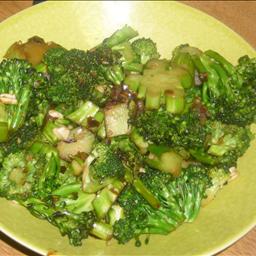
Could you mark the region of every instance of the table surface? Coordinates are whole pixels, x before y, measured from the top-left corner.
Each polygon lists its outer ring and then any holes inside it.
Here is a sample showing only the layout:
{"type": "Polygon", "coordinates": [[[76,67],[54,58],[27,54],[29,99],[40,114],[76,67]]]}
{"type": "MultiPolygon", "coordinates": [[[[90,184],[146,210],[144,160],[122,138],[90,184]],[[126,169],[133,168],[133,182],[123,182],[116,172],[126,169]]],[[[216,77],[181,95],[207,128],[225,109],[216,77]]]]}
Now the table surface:
{"type": "MultiPolygon", "coordinates": [[[[256,1],[180,1],[191,6],[199,9],[213,16],[221,21],[238,33],[256,49],[256,25],[252,25],[256,23],[256,1]]],[[[237,256],[246,255],[251,256],[256,255],[256,226],[253,230],[230,247],[218,254],[218,256],[237,256]]],[[[0,232],[0,256],[22,256],[26,255],[33,256],[37,255],[8,238],[0,232]]],[[[32,1],[0,1],[0,22],[10,16],[32,5],[32,1]]]]}

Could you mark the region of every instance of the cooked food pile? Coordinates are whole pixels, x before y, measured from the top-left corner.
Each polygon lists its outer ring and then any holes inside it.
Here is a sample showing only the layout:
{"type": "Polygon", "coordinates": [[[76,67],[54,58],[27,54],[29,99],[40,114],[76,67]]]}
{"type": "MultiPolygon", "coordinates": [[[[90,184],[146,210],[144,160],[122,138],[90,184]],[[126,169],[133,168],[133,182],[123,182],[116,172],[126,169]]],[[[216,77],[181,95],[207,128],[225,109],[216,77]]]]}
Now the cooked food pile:
{"type": "Polygon", "coordinates": [[[212,50],[204,51],[186,44],[178,46],[172,51],[170,59],[161,58],[155,43],[151,38],[135,38],[139,35],[132,27],[124,26],[94,48],[87,51],[76,49],[69,50],[55,43],[47,43],[39,37],[33,37],[25,43],[18,42],[10,47],[0,65],[0,196],[16,201],[37,217],[46,220],[59,229],[61,235],[68,237],[71,245],[80,246],[83,240],[91,236],[107,241],[113,238],[123,245],[134,238],[138,247],[140,243],[140,235],[160,234],[167,235],[185,222],[194,222],[202,206],[211,201],[219,190],[237,176],[237,161],[246,151],[253,137],[248,126],[256,121],[256,58],[242,56],[235,66],[218,53],[212,50]]]}

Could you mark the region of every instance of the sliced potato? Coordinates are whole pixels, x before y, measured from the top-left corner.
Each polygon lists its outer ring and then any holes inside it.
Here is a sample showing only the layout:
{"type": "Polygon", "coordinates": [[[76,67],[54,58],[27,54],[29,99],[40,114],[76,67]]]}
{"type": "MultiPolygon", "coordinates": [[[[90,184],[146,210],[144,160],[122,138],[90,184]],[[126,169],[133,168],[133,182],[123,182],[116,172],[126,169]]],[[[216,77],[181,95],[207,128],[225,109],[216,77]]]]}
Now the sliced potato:
{"type": "Polygon", "coordinates": [[[128,107],[126,103],[120,103],[122,104],[113,105],[106,107],[104,111],[105,113],[105,121],[106,131],[107,137],[114,137],[120,135],[128,134],[130,130],[128,125],[129,113],[128,107]]]}
{"type": "Polygon", "coordinates": [[[59,142],[57,146],[57,148],[59,152],[61,158],[68,161],[72,160],[78,153],[84,153],[88,154],[91,152],[93,143],[95,139],[95,136],[89,131],[84,129],[72,139],[71,142],[63,141],[59,142]]]}

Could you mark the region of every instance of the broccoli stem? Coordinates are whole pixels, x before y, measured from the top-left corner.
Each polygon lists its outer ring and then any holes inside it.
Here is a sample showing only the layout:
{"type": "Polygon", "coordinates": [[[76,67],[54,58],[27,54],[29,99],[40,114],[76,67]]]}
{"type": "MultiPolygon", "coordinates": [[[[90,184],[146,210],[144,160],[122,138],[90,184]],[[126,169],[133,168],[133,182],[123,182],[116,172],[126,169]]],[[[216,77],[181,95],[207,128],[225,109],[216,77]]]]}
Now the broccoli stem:
{"type": "Polygon", "coordinates": [[[190,54],[186,52],[180,52],[174,56],[171,61],[171,65],[175,67],[181,67],[185,69],[189,72],[190,76],[192,76],[193,78],[195,71],[195,67],[190,54]]]}
{"type": "Polygon", "coordinates": [[[161,95],[156,93],[156,94],[151,93],[153,94],[146,93],[146,100],[145,105],[146,109],[150,110],[155,109],[159,109],[160,105],[161,95]]]}
{"type": "Polygon", "coordinates": [[[125,25],[125,26],[118,30],[114,33],[108,38],[103,41],[103,45],[104,44],[111,48],[112,47],[119,44],[129,40],[137,36],[138,34],[138,32],[134,30],[134,29],[129,26],[125,25]]]}
{"type": "Polygon", "coordinates": [[[148,142],[147,143],[141,135],[140,135],[136,129],[133,129],[132,133],[130,135],[131,139],[140,150],[141,153],[144,154],[147,152],[147,149],[149,145],[148,142]]]}
{"type": "MultiPolygon", "coordinates": [[[[207,83],[206,82],[208,89],[209,93],[214,97],[219,97],[221,93],[220,92],[220,79],[218,74],[212,66],[211,67],[212,62],[210,58],[206,55],[203,55],[199,57],[201,61],[207,71],[208,76],[207,83]]],[[[204,98],[203,99],[204,101],[204,98]]]]}
{"type": "Polygon", "coordinates": [[[141,73],[143,70],[143,65],[139,63],[134,63],[124,62],[123,64],[122,62],[122,67],[123,67],[125,71],[136,72],[137,72],[141,73]]]}
{"type": "Polygon", "coordinates": [[[148,203],[154,208],[158,209],[160,207],[160,203],[150,191],[148,190],[140,179],[137,178],[133,180],[133,185],[136,191],[141,194],[148,203]]]}
{"type": "Polygon", "coordinates": [[[195,159],[202,163],[209,164],[209,165],[213,165],[217,164],[218,161],[210,156],[206,153],[201,150],[194,149],[190,149],[189,152],[195,159]]]}
{"type": "Polygon", "coordinates": [[[108,217],[110,225],[112,225],[113,226],[115,222],[122,218],[124,218],[124,212],[123,208],[118,205],[113,205],[109,211],[108,213],[108,217]]]}
{"type": "Polygon", "coordinates": [[[103,222],[97,222],[93,224],[93,227],[90,233],[98,238],[102,239],[103,240],[107,241],[111,239],[113,234],[113,230],[111,225],[103,222]]]}
{"type": "Polygon", "coordinates": [[[58,142],[59,139],[58,138],[54,132],[53,132],[55,128],[56,128],[60,127],[52,121],[48,121],[43,130],[43,134],[45,137],[49,142],[54,144],[54,143],[58,142]]]}
{"type": "Polygon", "coordinates": [[[75,183],[72,184],[64,185],[57,189],[52,192],[52,195],[61,196],[66,196],[73,193],[79,192],[81,189],[81,184],[75,183]]]}
{"type": "Polygon", "coordinates": [[[181,113],[184,109],[185,104],[184,99],[184,97],[177,97],[174,95],[166,93],[165,98],[166,106],[166,110],[171,113],[176,114],[177,114],[181,113]]]}
{"type": "Polygon", "coordinates": [[[137,92],[138,89],[140,85],[141,75],[139,74],[130,74],[127,76],[126,77],[124,81],[124,84],[128,85],[128,87],[131,91],[136,92],[137,92]]]}
{"type": "Polygon", "coordinates": [[[212,155],[217,156],[223,156],[228,150],[229,149],[224,146],[220,145],[211,145],[207,152],[212,155]]]}
{"type": "Polygon", "coordinates": [[[235,73],[235,69],[233,65],[229,62],[222,56],[218,53],[212,50],[208,50],[204,52],[206,53],[205,54],[216,61],[220,63],[228,73],[230,75],[234,74],[235,73]]]}
{"type": "Polygon", "coordinates": [[[118,196],[122,190],[124,188],[125,184],[118,180],[115,180],[114,182],[103,189],[97,196],[93,202],[93,206],[95,210],[97,216],[101,219],[105,217],[112,205],[116,200],[118,196]]]}
{"type": "Polygon", "coordinates": [[[18,103],[18,106],[14,113],[11,114],[13,115],[11,118],[9,124],[9,128],[12,132],[16,131],[19,127],[21,127],[25,120],[29,104],[30,99],[32,92],[30,87],[27,87],[27,88],[23,90],[18,103]]]}
{"type": "Polygon", "coordinates": [[[125,77],[123,71],[121,67],[117,65],[113,66],[109,68],[108,66],[108,68],[104,68],[104,70],[105,78],[110,81],[115,85],[120,85],[124,79],[125,77]]]}
{"type": "Polygon", "coordinates": [[[194,64],[199,73],[206,73],[207,71],[203,64],[202,63],[199,56],[197,55],[193,55],[192,58],[194,64]]]}
{"type": "Polygon", "coordinates": [[[228,82],[229,78],[225,70],[218,64],[213,62],[211,65],[215,70],[218,74],[222,83],[222,87],[221,88],[223,92],[225,89],[225,95],[228,95],[226,96],[231,97],[232,95],[232,91],[230,87],[228,82]]]}
{"type": "Polygon", "coordinates": [[[90,117],[94,117],[97,113],[99,111],[99,107],[94,104],[90,101],[87,101],[80,107],[75,111],[67,116],[67,118],[76,123],[81,125],[86,126],[87,124],[87,118],[90,117]]]}
{"type": "Polygon", "coordinates": [[[7,141],[8,137],[8,123],[6,122],[0,122],[0,143],[3,142],[7,141]]]}
{"type": "Polygon", "coordinates": [[[4,104],[0,103],[0,142],[4,142],[7,141],[8,137],[8,116],[5,110],[5,108],[4,104]]]}
{"type": "Polygon", "coordinates": [[[95,199],[96,195],[94,194],[90,194],[82,192],[80,192],[78,193],[78,197],[76,200],[70,199],[64,199],[66,209],[71,212],[77,214],[79,214],[83,212],[88,212],[93,210],[92,201],[95,199]]]}

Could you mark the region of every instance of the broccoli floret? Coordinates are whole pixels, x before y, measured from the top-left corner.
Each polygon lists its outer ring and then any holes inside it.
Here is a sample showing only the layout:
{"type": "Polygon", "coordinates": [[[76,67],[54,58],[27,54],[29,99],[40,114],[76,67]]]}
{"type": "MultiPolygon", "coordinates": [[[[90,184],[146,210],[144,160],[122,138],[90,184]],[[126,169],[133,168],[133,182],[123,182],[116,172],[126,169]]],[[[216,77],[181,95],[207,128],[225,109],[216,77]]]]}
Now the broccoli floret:
{"type": "Polygon", "coordinates": [[[159,234],[166,235],[175,229],[184,219],[183,213],[180,210],[178,205],[174,203],[170,202],[164,207],[157,209],[152,208],[146,201],[132,186],[128,185],[121,194],[118,200],[118,202],[124,210],[125,217],[115,222],[114,227],[113,236],[117,239],[119,243],[125,243],[133,238],[137,237],[142,234],[159,234]]]}
{"type": "Polygon", "coordinates": [[[120,60],[123,68],[124,68],[125,71],[134,72],[142,72],[143,68],[143,65],[141,64],[138,56],[133,49],[130,42],[126,42],[116,45],[113,47],[112,48],[113,51],[117,51],[121,56],[120,60]]]}
{"type": "Polygon", "coordinates": [[[91,155],[94,159],[89,168],[90,176],[99,181],[102,181],[107,178],[112,178],[114,177],[119,179],[123,177],[124,175],[124,167],[121,160],[119,158],[112,150],[109,146],[103,143],[100,143],[96,144],[93,150],[91,155]]]}
{"type": "Polygon", "coordinates": [[[7,142],[4,142],[0,143],[0,163],[3,161],[4,157],[12,153],[19,152],[20,150],[27,149],[40,137],[40,133],[41,129],[38,127],[36,123],[30,122],[26,122],[22,127],[11,136],[7,142]]]}
{"type": "Polygon", "coordinates": [[[141,38],[136,40],[132,43],[132,47],[135,53],[139,56],[140,56],[140,60],[142,64],[146,64],[149,60],[154,59],[158,59],[160,56],[159,52],[158,54],[156,43],[151,40],[153,39],[147,38],[141,38]]]}
{"type": "Polygon", "coordinates": [[[6,197],[9,199],[23,199],[28,197],[32,195],[41,198],[47,197],[52,190],[56,188],[56,179],[59,173],[59,161],[58,157],[54,151],[48,147],[41,145],[45,149],[40,149],[41,152],[32,153],[23,151],[23,152],[12,153],[5,158],[3,162],[2,167],[0,171],[0,187],[1,195],[6,197]]]}
{"type": "Polygon", "coordinates": [[[30,104],[32,98],[37,97],[33,92],[41,81],[42,80],[39,75],[31,66],[29,63],[23,60],[11,59],[7,60],[3,60],[0,65],[0,93],[1,123],[1,127],[3,127],[5,123],[6,130],[1,129],[1,136],[2,140],[0,142],[5,141],[23,125],[27,117],[35,116],[37,111],[38,107],[37,105],[35,109],[31,109],[32,106],[30,104]],[[7,134],[3,134],[4,131],[7,134]]]}
{"type": "Polygon", "coordinates": [[[51,49],[45,53],[43,61],[47,68],[47,72],[50,78],[50,85],[48,91],[48,97],[51,102],[56,105],[63,104],[68,107],[77,106],[81,100],[91,100],[95,103],[100,105],[104,104],[111,94],[111,83],[120,84],[123,75],[121,70],[118,65],[119,61],[119,55],[106,46],[103,46],[93,50],[85,52],[85,51],[74,49],[68,51],[68,50],[61,48],[51,49]]]}
{"type": "Polygon", "coordinates": [[[54,208],[53,206],[48,205],[41,201],[33,198],[30,198],[22,204],[27,207],[30,212],[34,215],[39,218],[45,219],[58,228],[63,236],[67,235],[69,239],[70,244],[76,246],[82,246],[82,240],[88,237],[89,234],[93,227],[94,222],[96,221],[96,217],[92,211],[87,212],[83,212],[79,214],[72,213],[63,209],[54,208]]]}
{"type": "Polygon", "coordinates": [[[207,81],[204,82],[202,90],[202,99],[211,115],[212,119],[216,119],[224,123],[237,125],[240,126],[245,126],[254,122],[256,114],[256,104],[255,76],[256,70],[255,59],[246,57],[240,59],[239,64],[235,67],[219,54],[213,51],[207,51],[199,57],[199,60],[204,67],[207,73],[207,81]]]}
{"type": "Polygon", "coordinates": [[[134,143],[130,140],[129,136],[125,135],[121,136],[114,137],[111,141],[111,147],[112,149],[122,162],[124,166],[125,166],[134,171],[136,174],[142,166],[143,162],[143,158],[138,150],[138,149],[134,143]]]}
{"type": "Polygon", "coordinates": [[[246,55],[240,58],[239,58],[237,67],[236,68],[236,72],[242,77],[244,85],[250,85],[255,88],[256,86],[256,58],[250,58],[250,57],[246,55]]]}
{"type": "Polygon", "coordinates": [[[124,189],[119,198],[118,202],[123,209],[125,217],[114,223],[114,236],[118,241],[120,243],[125,243],[135,237],[137,237],[142,234],[159,234],[166,235],[175,229],[184,221],[191,222],[197,217],[203,197],[205,196],[205,191],[210,182],[207,171],[199,168],[201,167],[190,167],[190,169],[186,169],[180,177],[174,180],[170,174],[169,174],[151,169],[147,169],[145,173],[140,176],[141,180],[150,191],[156,196],[160,203],[160,207],[157,209],[152,208],[133,187],[129,185],[124,189]]]}
{"type": "Polygon", "coordinates": [[[194,148],[190,150],[191,155],[201,162],[206,164],[215,165],[219,165],[229,167],[236,166],[237,159],[243,155],[248,148],[253,137],[252,134],[248,128],[244,128],[233,125],[226,125],[219,122],[208,122],[207,126],[208,132],[207,143],[204,148],[194,148]]]}
{"type": "Polygon", "coordinates": [[[200,147],[204,144],[206,137],[207,133],[207,129],[205,124],[201,122],[199,113],[197,111],[193,111],[185,113],[179,116],[175,116],[169,112],[159,109],[161,110],[145,111],[140,116],[132,122],[140,134],[147,140],[159,145],[175,146],[180,146],[186,148],[190,148],[193,144],[193,147],[200,147]]]}

